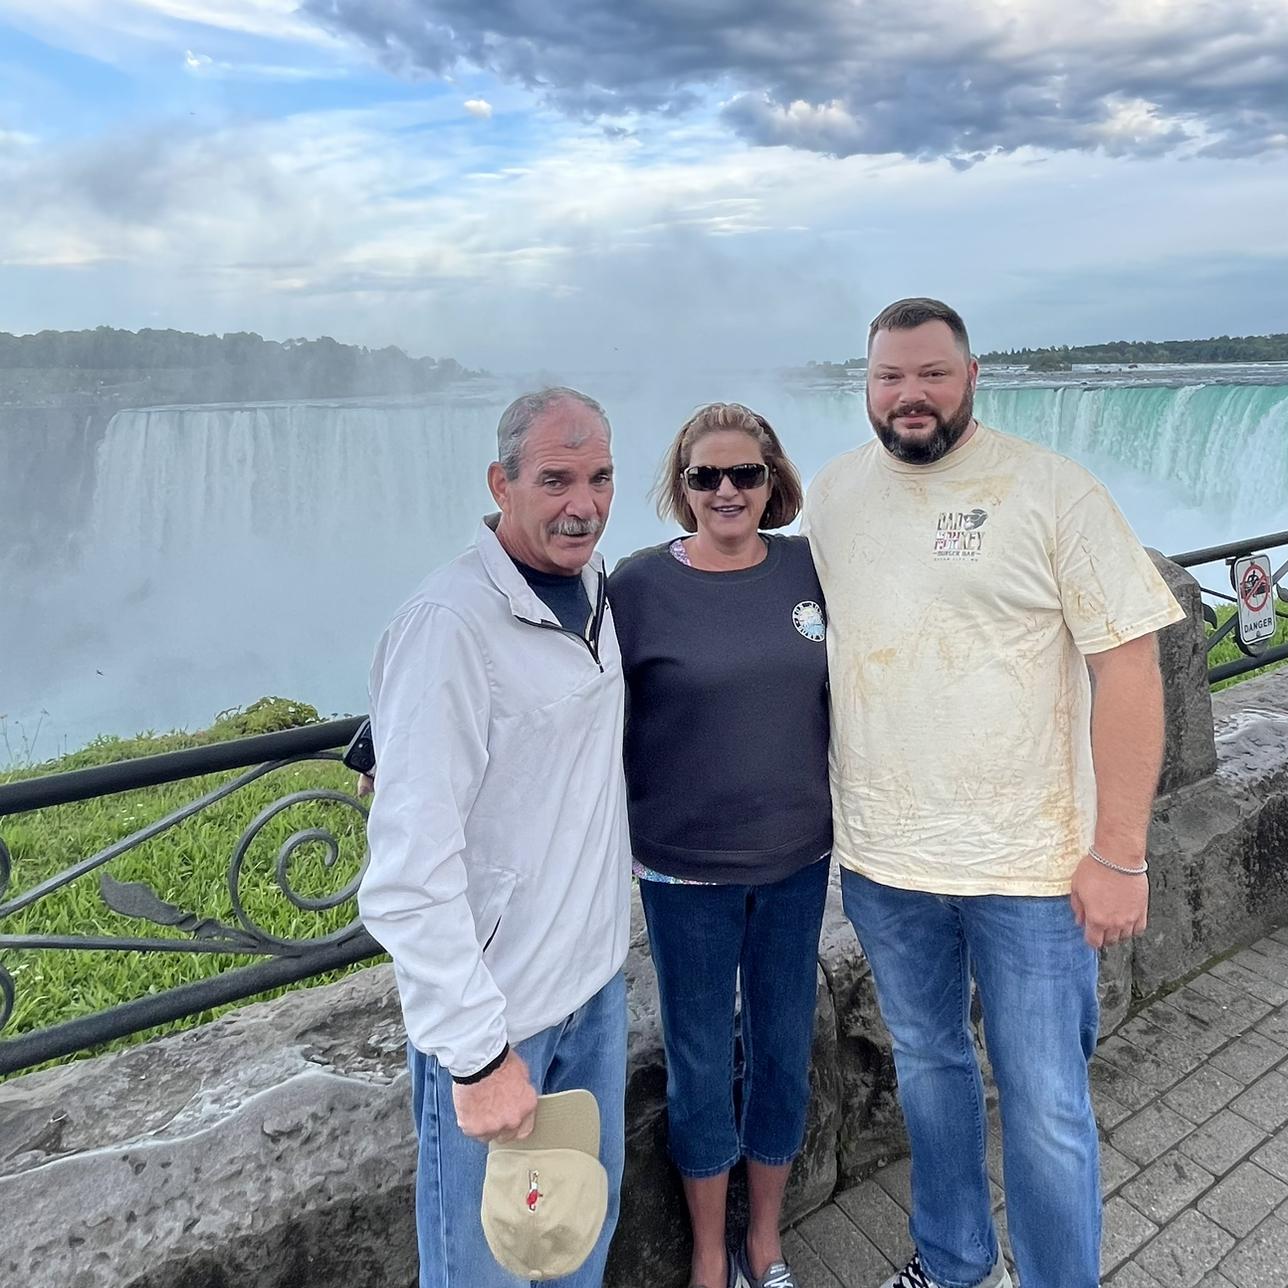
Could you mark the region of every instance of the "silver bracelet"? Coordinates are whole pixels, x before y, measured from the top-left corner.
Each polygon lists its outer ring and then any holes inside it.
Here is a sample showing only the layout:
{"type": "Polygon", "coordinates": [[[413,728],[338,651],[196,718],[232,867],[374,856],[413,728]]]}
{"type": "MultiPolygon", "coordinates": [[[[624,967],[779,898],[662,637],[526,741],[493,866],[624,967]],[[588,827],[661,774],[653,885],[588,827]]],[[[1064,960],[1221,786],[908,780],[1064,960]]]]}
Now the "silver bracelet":
{"type": "Polygon", "coordinates": [[[1088,846],[1088,853],[1095,862],[1117,873],[1132,876],[1138,876],[1146,874],[1148,870],[1148,860],[1142,860],[1140,867],[1125,867],[1112,862],[1099,853],[1094,846],[1088,846]]]}

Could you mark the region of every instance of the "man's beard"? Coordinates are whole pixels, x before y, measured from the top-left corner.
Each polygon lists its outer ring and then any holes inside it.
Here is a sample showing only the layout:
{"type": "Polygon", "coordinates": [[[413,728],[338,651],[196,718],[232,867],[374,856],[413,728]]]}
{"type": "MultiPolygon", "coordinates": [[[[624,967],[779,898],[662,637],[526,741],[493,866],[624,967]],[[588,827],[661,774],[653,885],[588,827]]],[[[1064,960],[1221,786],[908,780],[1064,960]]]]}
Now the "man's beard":
{"type": "Polygon", "coordinates": [[[887,451],[900,461],[915,465],[928,465],[941,459],[958,443],[969,428],[973,419],[973,389],[968,387],[957,409],[945,419],[930,403],[920,402],[896,407],[884,421],[874,414],[869,394],[867,402],[868,415],[875,433],[887,451]],[[901,437],[893,426],[895,418],[912,415],[923,416],[935,420],[935,428],[929,437],[913,441],[901,437]]]}

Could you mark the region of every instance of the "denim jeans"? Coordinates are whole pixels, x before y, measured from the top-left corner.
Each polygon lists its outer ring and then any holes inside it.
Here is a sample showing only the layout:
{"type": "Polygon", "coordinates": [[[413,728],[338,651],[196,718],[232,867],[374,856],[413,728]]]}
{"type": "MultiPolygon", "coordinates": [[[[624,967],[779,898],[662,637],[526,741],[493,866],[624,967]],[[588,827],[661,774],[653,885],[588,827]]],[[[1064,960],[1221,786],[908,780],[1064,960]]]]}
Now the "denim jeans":
{"type": "MultiPolygon", "coordinates": [[[[416,1181],[416,1215],[420,1262],[420,1288],[515,1288],[526,1283],[497,1264],[481,1229],[480,1210],[487,1146],[464,1136],[457,1126],[450,1074],[434,1058],[408,1046],[414,1116],[418,1137],[418,1167],[416,1181]]],[[[597,1097],[601,1119],[600,1158],[609,1176],[608,1213],[596,1247],[577,1272],[545,1283],[563,1288],[600,1288],[608,1249],[617,1221],[624,1156],[624,1108],[626,1037],[626,987],[620,972],[589,1001],[563,1021],[514,1045],[542,1094],[584,1087],[597,1097]]]]}
{"type": "Polygon", "coordinates": [[[641,879],[640,888],[658,984],[666,1059],[669,1149],[680,1174],[698,1179],[726,1172],[743,1156],[771,1166],[791,1162],[801,1147],[809,1098],[809,1064],[817,989],[817,951],[830,863],[825,858],[778,882],[762,885],[681,885],[641,879]],[[740,1122],[735,1107],[735,1008],[741,978],[741,1040],[743,1064],[740,1122]]]}
{"type": "Polygon", "coordinates": [[[1100,1208],[1098,1136],[1090,1098],[1088,1064],[1098,1036],[1097,955],[1086,943],[1066,897],[946,896],[890,888],[843,870],[843,903],[872,969],[882,1015],[892,1036],[900,1096],[912,1152],[912,1236],[928,1274],[945,1288],[967,1288],[985,1280],[998,1254],[985,1162],[986,1124],[982,1084],[969,1022],[972,975],[981,1001],[987,1047],[999,1093],[1008,1231],[1023,1288],[1095,1288],[1099,1283],[1100,1208]]]}

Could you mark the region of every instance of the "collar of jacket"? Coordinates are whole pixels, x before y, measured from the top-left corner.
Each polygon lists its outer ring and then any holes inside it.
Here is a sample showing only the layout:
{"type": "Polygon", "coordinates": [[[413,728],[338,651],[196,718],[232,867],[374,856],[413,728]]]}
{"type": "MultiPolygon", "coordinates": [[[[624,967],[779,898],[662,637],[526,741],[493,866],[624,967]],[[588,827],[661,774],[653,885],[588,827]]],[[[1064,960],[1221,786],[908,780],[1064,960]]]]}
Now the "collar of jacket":
{"type": "MultiPolygon", "coordinates": [[[[495,530],[501,517],[498,512],[484,516],[479,527],[476,542],[482,564],[489,578],[506,597],[514,617],[528,621],[544,621],[559,625],[550,610],[531,588],[499,541],[495,530]]],[[[604,563],[602,555],[596,549],[581,574],[592,609],[599,605],[604,563]]]]}

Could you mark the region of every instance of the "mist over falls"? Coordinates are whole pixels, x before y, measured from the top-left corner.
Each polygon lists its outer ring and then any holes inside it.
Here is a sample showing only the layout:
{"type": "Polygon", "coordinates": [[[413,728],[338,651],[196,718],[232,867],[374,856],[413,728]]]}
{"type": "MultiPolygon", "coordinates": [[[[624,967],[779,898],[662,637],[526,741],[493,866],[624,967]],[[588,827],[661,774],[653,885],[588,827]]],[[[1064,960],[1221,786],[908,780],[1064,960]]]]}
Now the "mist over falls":
{"type": "MultiPolygon", "coordinates": [[[[324,712],[363,710],[370,649],[388,617],[428,570],[466,545],[490,502],[484,480],[499,412],[517,390],[504,381],[481,381],[416,399],[362,399],[166,407],[119,411],[105,424],[80,410],[43,409],[0,416],[0,578],[6,602],[0,621],[0,714],[7,716],[12,753],[41,725],[33,756],[44,759],[101,733],[203,726],[220,710],[272,692],[312,703],[324,712]]],[[[1169,553],[1288,526],[1288,382],[1288,369],[1239,372],[1240,383],[1199,382],[1143,385],[1144,371],[1053,387],[1007,378],[979,392],[977,414],[992,425],[1050,445],[1089,466],[1107,481],[1143,540],[1169,553]]],[[[667,535],[646,497],[669,437],[697,403],[737,397],[771,418],[807,481],[826,460],[869,437],[860,384],[723,374],[666,383],[644,377],[566,376],[604,401],[613,421],[619,486],[602,548],[609,561],[667,535]]]]}

